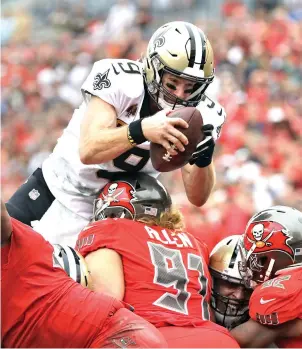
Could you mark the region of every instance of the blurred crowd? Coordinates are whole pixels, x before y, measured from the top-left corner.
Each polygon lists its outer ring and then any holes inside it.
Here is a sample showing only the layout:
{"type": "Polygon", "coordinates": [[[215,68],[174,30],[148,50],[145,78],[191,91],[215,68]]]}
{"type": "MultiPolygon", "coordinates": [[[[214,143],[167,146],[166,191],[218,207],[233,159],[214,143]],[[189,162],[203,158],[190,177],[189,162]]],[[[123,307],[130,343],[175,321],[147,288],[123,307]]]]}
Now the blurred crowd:
{"type": "Polygon", "coordinates": [[[219,18],[214,11],[207,16],[207,8],[198,1],[191,0],[181,1],[157,0],[154,9],[154,2],[146,0],[128,1],[115,1],[105,12],[90,14],[86,11],[85,2],[77,2],[72,6],[66,2],[61,3],[43,18],[44,22],[38,26],[35,21],[36,16],[42,16],[40,8],[3,11],[4,30],[1,39],[2,46],[1,79],[2,92],[1,109],[2,134],[1,145],[2,169],[1,173],[2,195],[6,200],[52,150],[63,129],[71,118],[73,111],[82,101],[80,87],[95,61],[106,57],[138,59],[144,51],[151,33],[156,27],[170,20],[192,21],[207,33],[214,50],[216,78],[208,90],[209,96],[219,101],[226,109],[227,119],[215,152],[215,162],[217,174],[217,184],[208,202],[201,208],[194,207],[187,202],[180,177],[180,171],[163,175],[162,179],[169,189],[174,199],[184,212],[189,230],[197,231],[217,231],[236,234],[242,232],[249,217],[256,211],[274,204],[290,205],[302,210],[302,89],[301,85],[302,39],[301,10],[297,1],[252,0],[248,1],[234,0],[216,1],[219,6],[219,18]]]}

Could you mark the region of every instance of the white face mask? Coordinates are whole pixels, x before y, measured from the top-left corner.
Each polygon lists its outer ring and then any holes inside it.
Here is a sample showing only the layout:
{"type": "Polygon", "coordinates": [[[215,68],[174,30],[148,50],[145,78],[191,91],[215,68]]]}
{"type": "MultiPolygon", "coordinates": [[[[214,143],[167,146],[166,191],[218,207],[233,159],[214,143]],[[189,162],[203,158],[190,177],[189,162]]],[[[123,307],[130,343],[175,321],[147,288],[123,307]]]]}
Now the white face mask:
{"type": "MultiPolygon", "coordinates": [[[[167,101],[169,100],[169,97],[167,95],[165,98],[165,95],[163,91],[161,89],[158,94],[158,98],[157,103],[164,109],[168,108],[171,109],[173,108],[175,110],[189,105],[185,105],[178,103],[179,104],[175,104],[173,101],[174,96],[171,96],[171,102],[167,101]]],[[[206,85],[204,85],[206,84],[202,85],[195,91],[191,94],[187,100],[181,100],[179,97],[178,99],[175,95],[175,100],[183,101],[184,102],[188,101],[188,102],[197,95],[200,94],[206,85]]],[[[172,93],[169,94],[173,95],[172,93]]]]}
{"type": "Polygon", "coordinates": [[[183,108],[183,106],[179,104],[175,104],[167,102],[164,98],[164,96],[162,92],[160,92],[159,95],[158,100],[158,104],[165,110],[170,110],[174,108],[174,110],[178,109],[183,108]]]}

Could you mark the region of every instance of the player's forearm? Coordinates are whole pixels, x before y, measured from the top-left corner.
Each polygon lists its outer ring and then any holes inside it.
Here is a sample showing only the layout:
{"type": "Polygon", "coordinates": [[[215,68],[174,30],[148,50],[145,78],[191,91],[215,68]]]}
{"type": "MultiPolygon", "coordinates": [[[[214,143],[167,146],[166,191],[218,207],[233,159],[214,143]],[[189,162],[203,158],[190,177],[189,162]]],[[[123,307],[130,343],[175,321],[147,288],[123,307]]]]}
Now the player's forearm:
{"type": "Polygon", "coordinates": [[[279,339],[285,338],[289,338],[302,336],[302,320],[298,319],[287,322],[287,323],[276,326],[265,326],[258,323],[251,319],[247,323],[242,324],[231,330],[231,334],[236,340],[239,344],[241,348],[264,348],[275,342],[279,339]]]}
{"type": "Polygon", "coordinates": [[[278,335],[277,331],[273,328],[271,328],[262,325],[250,319],[247,323],[242,324],[231,330],[231,334],[239,344],[241,348],[264,348],[273,343],[277,339],[278,335]]]}
{"type": "Polygon", "coordinates": [[[105,129],[101,130],[96,130],[91,134],[86,136],[81,140],[79,149],[81,162],[85,164],[98,164],[106,162],[111,160],[117,157],[132,147],[127,137],[127,125],[122,127],[105,129]]]}
{"type": "Polygon", "coordinates": [[[192,204],[199,207],[205,204],[207,201],[215,184],[215,179],[216,177],[215,172],[214,165],[212,162],[208,167],[200,168],[194,165],[186,165],[182,170],[182,174],[184,185],[188,199],[192,204]]]}
{"type": "Polygon", "coordinates": [[[285,338],[302,337],[302,319],[296,319],[287,322],[279,326],[278,327],[278,338],[285,338]]]}

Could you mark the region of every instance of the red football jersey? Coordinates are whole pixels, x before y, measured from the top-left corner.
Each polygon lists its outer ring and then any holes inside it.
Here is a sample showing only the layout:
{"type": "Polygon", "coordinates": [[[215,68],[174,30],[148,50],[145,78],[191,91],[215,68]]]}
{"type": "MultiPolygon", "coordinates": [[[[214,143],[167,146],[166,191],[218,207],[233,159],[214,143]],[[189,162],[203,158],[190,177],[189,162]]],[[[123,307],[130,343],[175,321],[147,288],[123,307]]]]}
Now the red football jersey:
{"type": "Polygon", "coordinates": [[[206,245],[200,242],[187,232],[175,232],[156,226],[151,227],[142,223],[125,219],[107,219],[92,223],[80,233],[77,243],[77,248],[81,254],[85,256],[89,253],[98,249],[106,247],[115,250],[122,256],[125,281],[125,291],[124,301],[134,306],[135,312],[158,327],[169,324],[181,326],[197,326],[210,318],[210,311],[209,304],[211,292],[211,279],[208,268],[209,256],[206,245]]]}
{"type": "Polygon", "coordinates": [[[112,301],[111,297],[96,294],[73,281],[53,260],[53,247],[39,234],[35,232],[28,226],[12,218],[11,219],[13,230],[10,244],[1,247],[1,320],[2,344],[6,347],[24,347],[28,348],[51,347],[61,348],[66,347],[88,347],[96,337],[100,335],[100,330],[107,319],[112,301]]]}
{"type": "MultiPolygon", "coordinates": [[[[284,323],[294,319],[302,319],[302,267],[296,267],[298,268],[285,269],[276,277],[263,283],[262,285],[258,286],[252,294],[249,305],[250,309],[250,317],[254,320],[259,322],[264,325],[276,325],[284,323]]],[[[302,347],[302,338],[290,339],[282,340],[282,346],[287,348],[294,347],[302,347]]],[[[281,343],[277,343],[279,347],[281,343]]]]}

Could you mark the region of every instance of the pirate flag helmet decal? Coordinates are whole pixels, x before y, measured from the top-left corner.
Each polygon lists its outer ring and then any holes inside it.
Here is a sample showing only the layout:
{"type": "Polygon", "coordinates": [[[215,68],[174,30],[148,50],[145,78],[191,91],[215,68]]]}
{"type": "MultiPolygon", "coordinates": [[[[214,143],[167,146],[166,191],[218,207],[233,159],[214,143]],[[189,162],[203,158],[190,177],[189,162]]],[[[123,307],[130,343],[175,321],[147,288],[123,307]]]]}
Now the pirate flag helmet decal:
{"type": "Polygon", "coordinates": [[[106,184],[95,203],[94,210],[94,216],[100,216],[99,219],[102,219],[110,217],[116,217],[116,208],[123,208],[123,218],[130,218],[134,217],[135,211],[132,201],[134,198],[134,189],[130,183],[123,181],[119,181],[117,182],[110,182],[106,184]]]}
{"type": "Polygon", "coordinates": [[[243,264],[249,271],[241,269],[243,277],[249,274],[249,278],[258,283],[261,283],[274,277],[277,271],[302,261],[302,213],[294,208],[283,206],[275,206],[262,211],[253,216],[248,223],[243,238],[243,250],[245,261],[243,264]]]}
{"type": "Polygon", "coordinates": [[[94,203],[93,218],[94,221],[110,218],[121,218],[134,219],[141,218],[146,216],[159,218],[162,212],[163,212],[171,208],[171,198],[164,186],[156,179],[144,173],[137,173],[133,174],[125,173],[118,173],[113,175],[113,179],[104,186],[94,203]]]}

